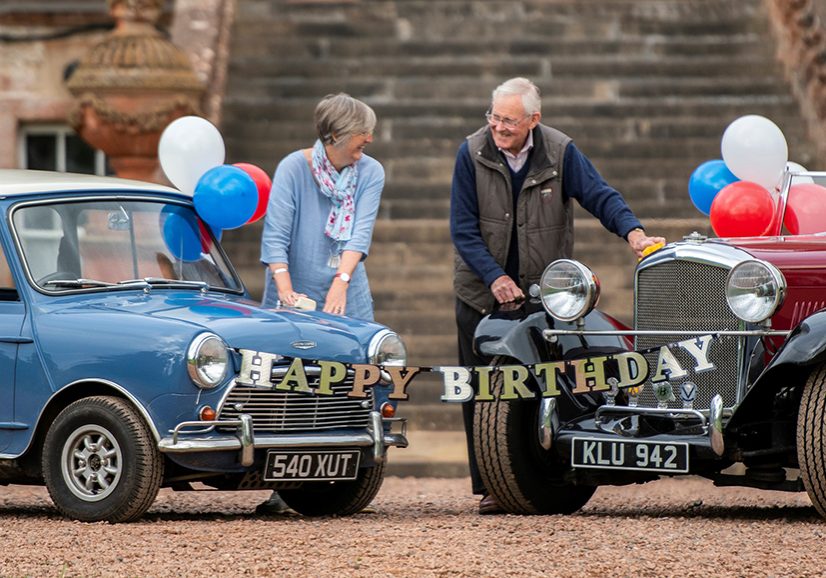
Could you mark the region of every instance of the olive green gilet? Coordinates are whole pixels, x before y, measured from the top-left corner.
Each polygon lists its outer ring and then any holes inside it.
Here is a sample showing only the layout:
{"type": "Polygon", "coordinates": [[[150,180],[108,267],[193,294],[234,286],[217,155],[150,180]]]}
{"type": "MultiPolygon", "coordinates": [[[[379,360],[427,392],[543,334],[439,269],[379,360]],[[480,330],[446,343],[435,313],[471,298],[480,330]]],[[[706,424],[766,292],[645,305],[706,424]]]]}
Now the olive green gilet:
{"type": "MultiPolygon", "coordinates": [[[[479,211],[479,226],[482,238],[496,262],[504,269],[511,241],[514,218],[518,239],[519,279],[514,280],[526,294],[530,285],[538,282],[545,267],[552,261],[559,258],[570,258],[573,251],[573,208],[569,199],[562,198],[562,172],[564,152],[571,138],[558,130],[539,124],[533,131],[534,147],[530,159],[530,165],[513,215],[513,197],[510,173],[505,160],[494,143],[489,129],[485,127],[467,137],[469,150],[475,168],[476,188],[479,211]]],[[[454,289],[458,298],[483,314],[490,313],[496,300],[487,286],[456,252],[454,259],[454,289]]]]}

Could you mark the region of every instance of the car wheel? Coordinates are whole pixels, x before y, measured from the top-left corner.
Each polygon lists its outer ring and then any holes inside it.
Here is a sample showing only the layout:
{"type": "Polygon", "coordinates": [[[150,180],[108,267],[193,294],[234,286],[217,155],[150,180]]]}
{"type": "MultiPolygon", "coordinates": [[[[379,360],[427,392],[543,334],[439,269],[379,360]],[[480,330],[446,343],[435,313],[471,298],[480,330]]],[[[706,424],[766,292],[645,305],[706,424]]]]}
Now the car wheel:
{"type": "Polygon", "coordinates": [[[119,398],[102,396],[81,399],[69,405],[61,412],[50,426],[45,439],[42,460],[43,473],[49,493],[55,505],[62,514],[81,521],[125,522],[138,518],[150,507],[158,492],[163,474],[163,462],[154,440],[143,419],[127,402],[119,398]]]}
{"type": "MultiPolygon", "coordinates": [[[[476,458],[485,487],[507,512],[517,514],[567,514],[575,512],[585,505],[595,491],[595,487],[562,482],[561,474],[566,466],[554,455],[540,445],[537,432],[539,400],[500,400],[503,379],[501,373],[497,372],[491,381],[491,391],[495,397],[495,401],[475,403],[474,420],[474,444],[476,458]]],[[[519,362],[505,358],[495,358],[491,365],[507,365],[519,362]]]]}
{"type": "Polygon", "coordinates": [[[801,480],[812,502],[819,513],[826,518],[826,421],[826,363],[813,368],[804,386],[797,421],[797,451],[801,480]]]}
{"type": "Polygon", "coordinates": [[[362,510],[374,499],[382,484],[384,477],[384,463],[376,466],[360,469],[357,479],[350,481],[318,482],[307,482],[301,488],[288,490],[278,490],[279,496],[295,511],[307,516],[351,515],[362,510]]]}

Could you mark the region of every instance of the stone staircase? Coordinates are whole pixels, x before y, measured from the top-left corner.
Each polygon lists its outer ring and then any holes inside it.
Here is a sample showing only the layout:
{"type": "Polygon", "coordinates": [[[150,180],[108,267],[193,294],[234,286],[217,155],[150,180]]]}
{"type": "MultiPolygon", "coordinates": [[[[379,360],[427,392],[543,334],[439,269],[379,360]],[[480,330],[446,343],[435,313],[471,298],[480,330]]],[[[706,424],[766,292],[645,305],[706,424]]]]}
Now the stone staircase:
{"type": "MultiPolygon", "coordinates": [[[[609,182],[621,191],[651,232],[675,239],[695,229],[710,233],[708,220],[692,207],[687,192],[688,176],[702,161],[720,157],[720,139],[727,124],[743,114],[762,114],[774,120],[786,134],[791,159],[814,169],[813,146],[777,63],[761,0],[238,0],[222,128],[231,162],[252,162],[271,172],[284,154],[313,143],[312,112],[317,101],[326,93],[345,91],[373,105],[379,117],[375,140],[368,152],[384,163],[387,181],[368,266],[378,320],[404,334],[412,364],[434,365],[456,363],[451,276],[452,253],[447,222],[451,175],[456,150],[463,137],[482,124],[492,88],[508,77],[525,75],[542,88],[544,121],[570,134],[609,182]]],[[[630,322],[633,258],[623,241],[605,231],[582,210],[578,211],[576,256],[600,274],[603,291],[602,309],[630,322]]],[[[405,409],[414,430],[462,428],[459,408],[438,403],[439,384],[432,381],[421,384],[405,409]]],[[[224,242],[254,295],[260,295],[263,277],[258,262],[261,223],[225,233],[224,242]]]]}

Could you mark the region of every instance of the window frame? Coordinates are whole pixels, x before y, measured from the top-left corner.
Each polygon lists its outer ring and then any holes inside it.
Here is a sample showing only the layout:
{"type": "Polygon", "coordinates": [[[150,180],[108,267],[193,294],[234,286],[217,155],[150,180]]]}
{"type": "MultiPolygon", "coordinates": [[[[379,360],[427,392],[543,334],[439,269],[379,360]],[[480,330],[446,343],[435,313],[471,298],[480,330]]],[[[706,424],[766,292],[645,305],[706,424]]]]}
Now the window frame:
{"type": "MultiPolygon", "coordinates": [[[[26,143],[28,135],[37,136],[53,136],[56,140],[56,171],[65,173],[67,164],[66,155],[66,137],[71,136],[78,136],[75,130],[67,125],[55,123],[34,123],[20,125],[18,133],[18,166],[25,169],[29,168],[26,143]]],[[[95,159],[94,174],[98,176],[106,176],[106,155],[102,150],[94,149],[95,159]]]]}

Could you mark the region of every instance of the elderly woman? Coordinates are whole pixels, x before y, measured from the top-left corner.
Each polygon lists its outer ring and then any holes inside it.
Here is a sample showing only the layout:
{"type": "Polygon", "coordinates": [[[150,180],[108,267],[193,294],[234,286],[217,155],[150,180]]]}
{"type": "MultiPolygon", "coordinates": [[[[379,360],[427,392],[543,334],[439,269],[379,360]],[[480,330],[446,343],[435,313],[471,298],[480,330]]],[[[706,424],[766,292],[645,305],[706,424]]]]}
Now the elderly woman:
{"type": "MultiPolygon", "coordinates": [[[[368,253],[384,181],[384,170],[378,161],[364,154],[364,147],[371,142],[377,116],[368,105],[344,93],[327,96],[318,103],[314,116],[318,138],[313,147],[293,152],[280,162],[274,175],[262,238],[261,260],[267,267],[263,305],[273,307],[279,304],[293,307],[300,297],[308,297],[323,305],[324,312],[373,321],[372,299],[363,262],[368,253]]],[[[274,491],[270,498],[255,509],[258,514],[280,514],[289,508],[274,491]]]]}
{"type": "Polygon", "coordinates": [[[384,182],[384,171],[379,162],[364,154],[364,148],[371,142],[376,120],[375,112],[366,104],[344,93],[323,98],[315,109],[315,125],[318,137],[313,147],[293,152],[280,162],[275,173],[262,238],[261,260],[267,267],[263,304],[293,306],[300,297],[306,296],[323,305],[323,312],[369,320],[373,319],[372,299],[363,262],[367,256],[384,182]]]}

